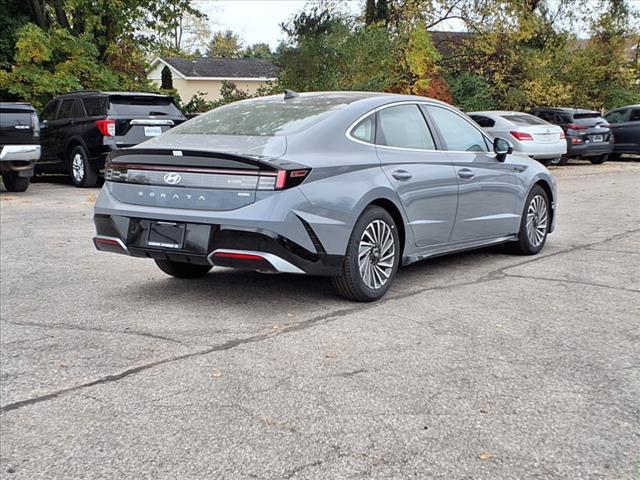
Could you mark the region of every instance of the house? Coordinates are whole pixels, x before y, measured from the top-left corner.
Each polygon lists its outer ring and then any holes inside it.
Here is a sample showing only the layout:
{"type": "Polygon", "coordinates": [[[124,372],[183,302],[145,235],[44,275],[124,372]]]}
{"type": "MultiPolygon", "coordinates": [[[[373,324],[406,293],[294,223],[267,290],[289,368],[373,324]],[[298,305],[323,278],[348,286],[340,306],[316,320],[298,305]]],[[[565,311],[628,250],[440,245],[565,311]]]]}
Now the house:
{"type": "Polygon", "coordinates": [[[277,67],[265,60],[250,58],[212,58],[204,57],[192,58],[170,57],[158,57],[152,61],[147,77],[159,86],[162,82],[162,71],[166,66],[171,73],[173,86],[177,91],[183,101],[187,101],[199,92],[203,92],[208,100],[216,100],[221,97],[220,90],[223,81],[229,81],[235,84],[237,88],[252,94],[256,93],[257,89],[270,81],[276,81],[277,67]]]}

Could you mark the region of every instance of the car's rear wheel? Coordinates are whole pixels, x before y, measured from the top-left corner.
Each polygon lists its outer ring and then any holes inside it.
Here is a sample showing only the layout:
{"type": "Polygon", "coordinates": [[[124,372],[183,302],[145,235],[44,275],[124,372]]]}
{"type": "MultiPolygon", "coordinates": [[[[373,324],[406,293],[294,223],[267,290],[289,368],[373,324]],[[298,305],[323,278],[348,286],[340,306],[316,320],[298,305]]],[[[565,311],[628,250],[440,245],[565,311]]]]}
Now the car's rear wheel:
{"type": "Polygon", "coordinates": [[[556,164],[556,165],[561,166],[563,166],[567,164],[569,159],[568,154],[567,156],[566,154],[561,156],[556,164]]]}
{"type": "Polygon", "coordinates": [[[30,183],[30,177],[19,177],[18,172],[13,171],[2,174],[2,179],[8,192],[22,192],[26,191],[30,183]]]}
{"type": "Polygon", "coordinates": [[[377,206],[370,206],[363,213],[356,223],[348,245],[340,276],[332,278],[332,282],[338,293],[347,299],[365,302],[377,300],[383,296],[390,287],[396,274],[400,259],[400,243],[396,225],[390,214],[382,208],[377,206]]]}
{"type": "Polygon", "coordinates": [[[593,164],[602,164],[606,162],[608,160],[609,156],[608,154],[598,156],[589,158],[590,162],[593,164]]]}
{"type": "Polygon", "coordinates": [[[514,245],[516,252],[523,255],[533,255],[538,253],[545,245],[551,221],[551,211],[548,197],[544,189],[536,184],[531,191],[526,201],[519,231],[519,239],[514,245]]]}
{"type": "Polygon", "coordinates": [[[204,276],[211,270],[212,266],[206,265],[193,264],[168,260],[162,260],[156,259],[155,262],[158,267],[165,273],[176,278],[196,278],[204,276]]]}
{"type": "Polygon", "coordinates": [[[98,181],[98,174],[94,169],[89,160],[89,156],[83,146],[78,145],[71,150],[68,161],[69,163],[69,171],[72,181],[76,187],[90,188],[96,186],[98,181]]]}

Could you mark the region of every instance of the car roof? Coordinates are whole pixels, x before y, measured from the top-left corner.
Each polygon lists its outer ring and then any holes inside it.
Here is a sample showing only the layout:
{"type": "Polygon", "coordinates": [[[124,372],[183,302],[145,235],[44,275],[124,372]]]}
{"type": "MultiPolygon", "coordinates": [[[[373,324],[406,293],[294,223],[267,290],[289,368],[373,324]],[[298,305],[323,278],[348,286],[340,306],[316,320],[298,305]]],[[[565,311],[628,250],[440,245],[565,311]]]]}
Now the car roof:
{"type": "Polygon", "coordinates": [[[31,111],[35,111],[35,109],[30,103],[24,102],[0,102],[0,107],[9,107],[15,109],[21,109],[31,111]]]}
{"type": "Polygon", "coordinates": [[[137,92],[115,91],[82,90],[78,91],[73,91],[58,95],[58,97],[75,96],[89,96],[93,95],[112,96],[138,96],[161,97],[165,98],[170,96],[169,95],[149,92],[137,92]]]}
{"type": "Polygon", "coordinates": [[[535,111],[543,111],[541,110],[555,111],[569,113],[594,113],[599,114],[600,112],[594,110],[588,109],[579,108],[559,107],[538,107],[533,109],[535,111]]]}

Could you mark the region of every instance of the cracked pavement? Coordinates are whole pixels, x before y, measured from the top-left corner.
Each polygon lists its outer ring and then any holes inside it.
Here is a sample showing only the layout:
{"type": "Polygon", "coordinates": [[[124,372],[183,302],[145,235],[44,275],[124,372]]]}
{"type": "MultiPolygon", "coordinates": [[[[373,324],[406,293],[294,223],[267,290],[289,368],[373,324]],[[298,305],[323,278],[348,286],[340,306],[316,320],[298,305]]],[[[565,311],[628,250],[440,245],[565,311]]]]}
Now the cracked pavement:
{"type": "Polygon", "coordinates": [[[245,479],[437,478],[448,479],[640,479],[640,163],[576,164],[553,170],[559,188],[558,227],[539,256],[521,258],[496,247],[430,260],[403,268],[386,298],[374,304],[354,304],[335,297],[327,279],[214,270],[203,280],[179,280],[166,277],[152,262],[97,252],[92,247],[91,207],[98,190],[79,190],[59,182],[37,182],[24,194],[0,193],[0,477],[14,479],[245,479]]]}

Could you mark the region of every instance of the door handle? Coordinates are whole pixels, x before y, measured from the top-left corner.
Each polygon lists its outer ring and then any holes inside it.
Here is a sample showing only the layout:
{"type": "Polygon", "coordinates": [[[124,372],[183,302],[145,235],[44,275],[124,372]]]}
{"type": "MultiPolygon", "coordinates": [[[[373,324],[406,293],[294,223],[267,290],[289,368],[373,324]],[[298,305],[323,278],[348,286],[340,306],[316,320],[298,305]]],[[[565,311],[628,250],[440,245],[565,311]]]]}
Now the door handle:
{"type": "Polygon", "coordinates": [[[461,178],[466,179],[470,179],[474,177],[475,173],[471,170],[467,168],[463,168],[458,171],[458,176],[461,178]]]}
{"type": "Polygon", "coordinates": [[[404,180],[408,180],[412,178],[412,175],[408,172],[404,170],[397,170],[392,173],[393,177],[397,180],[403,181],[404,180]]]}

